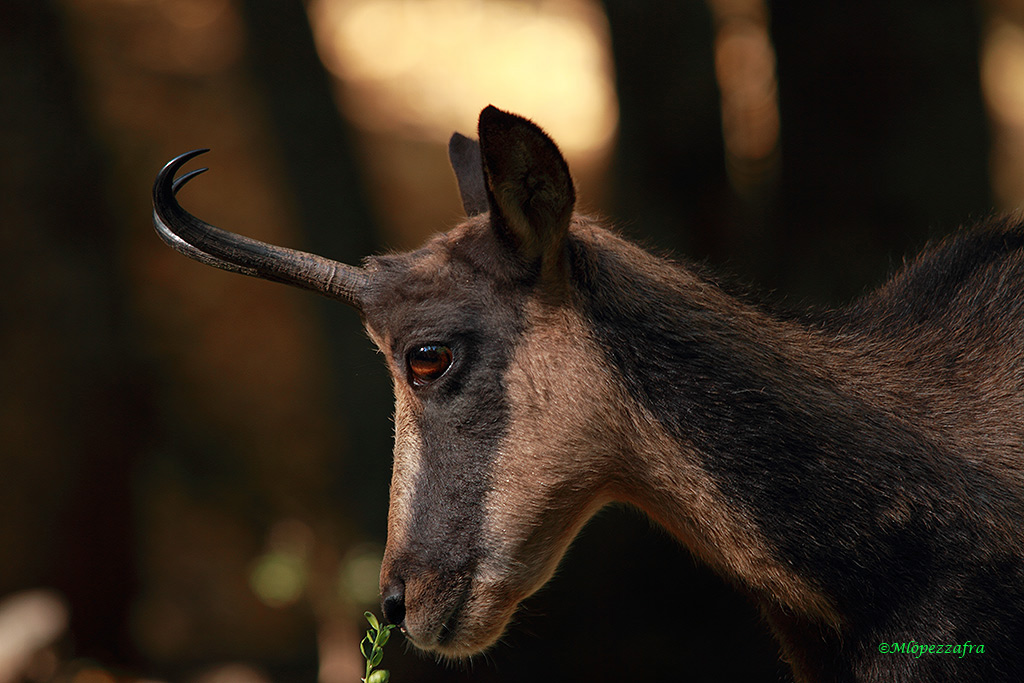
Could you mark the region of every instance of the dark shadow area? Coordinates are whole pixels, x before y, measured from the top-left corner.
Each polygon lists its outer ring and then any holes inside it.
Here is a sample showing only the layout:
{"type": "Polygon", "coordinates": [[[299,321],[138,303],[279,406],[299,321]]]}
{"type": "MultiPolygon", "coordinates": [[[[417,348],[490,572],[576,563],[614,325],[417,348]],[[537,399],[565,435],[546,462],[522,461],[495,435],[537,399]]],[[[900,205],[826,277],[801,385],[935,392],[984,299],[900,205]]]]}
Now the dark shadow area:
{"type": "MultiPolygon", "coordinates": [[[[53,628],[29,652],[12,681],[118,681],[141,677],[200,682],[339,681],[358,667],[362,609],[376,609],[371,565],[384,541],[393,426],[390,379],[355,313],[343,305],[191,263],[162,245],[151,229],[150,186],[163,162],[189,149],[208,145],[210,172],[181,192],[182,205],[220,227],[353,263],[384,248],[387,205],[415,216],[401,181],[441,188],[414,236],[449,228],[459,215],[454,180],[446,170],[444,145],[405,133],[368,130],[338,114],[338,85],[320,60],[304,3],[279,0],[141,2],[6,0],[0,8],[0,516],[0,598],[42,588],[64,608],[31,603],[53,628]],[[374,185],[382,138],[401,166],[385,190],[374,185]]],[[[887,272],[926,241],[992,212],[989,158],[992,135],[978,75],[985,13],[973,2],[911,0],[825,3],[808,0],[766,3],[778,100],[777,173],[753,195],[736,191],[726,154],[715,52],[720,15],[704,2],[604,0],[619,107],[618,135],[611,168],[589,188],[622,232],[653,248],[733,274],[784,301],[834,307],[882,281],[887,272]]],[[[501,645],[465,666],[404,652],[397,633],[384,661],[395,682],[588,680],[780,681],[790,677],[756,608],[637,512],[613,506],[588,525],[549,586],[527,601],[501,645]]]]}

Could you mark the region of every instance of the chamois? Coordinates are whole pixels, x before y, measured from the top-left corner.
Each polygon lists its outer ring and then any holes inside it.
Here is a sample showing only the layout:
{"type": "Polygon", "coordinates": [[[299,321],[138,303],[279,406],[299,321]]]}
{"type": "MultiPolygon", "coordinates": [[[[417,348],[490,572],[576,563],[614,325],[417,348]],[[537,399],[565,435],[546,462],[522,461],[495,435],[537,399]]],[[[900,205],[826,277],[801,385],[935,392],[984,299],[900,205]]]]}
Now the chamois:
{"type": "Polygon", "coordinates": [[[842,309],[800,317],[775,315],[733,297],[691,268],[653,256],[578,212],[570,171],[556,145],[538,126],[523,118],[488,106],[479,116],[479,142],[454,134],[449,150],[468,220],[413,252],[369,257],[359,268],[217,230],[183,210],[174,195],[198,170],[174,180],[179,168],[202,151],[180,155],[160,172],[154,188],[154,224],[166,243],[188,256],[217,267],[314,290],[355,307],[390,368],[396,397],[394,462],[386,546],[380,580],[383,613],[419,648],[457,657],[478,653],[497,641],[520,602],[548,581],[575,534],[596,511],[613,500],[637,506],[758,603],[798,681],[1022,681],[1024,671],[1024,226],[1008,218],[954,234],[908,263],[881,288],[842,309]]]}

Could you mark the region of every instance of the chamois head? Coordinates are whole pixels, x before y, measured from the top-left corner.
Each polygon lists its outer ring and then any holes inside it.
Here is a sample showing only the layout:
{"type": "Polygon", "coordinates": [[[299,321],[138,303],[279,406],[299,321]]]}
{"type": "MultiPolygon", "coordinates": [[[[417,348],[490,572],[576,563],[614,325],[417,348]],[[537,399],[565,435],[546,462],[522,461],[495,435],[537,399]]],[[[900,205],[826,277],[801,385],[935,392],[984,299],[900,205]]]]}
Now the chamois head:
{"type": "Polygon", "coordinates": [[[620,420],[614,387],[573,304],[571,231],[589,230],[585,219],[574,215],[575,192],[568,168],[555,143],[535,124],[489,106],[479,116],[479,143],[455,134],[449,148],[468,220],[414,252],[371,257],[360,268],[269,245],[218,230],[185,212],[174,195],[199,170],[173,180],[178,169],[200,151],[178,157],[161,171],[154,189],[154,224],[165,241],[180,252],[209,265],[311,289],[354,306],[385,357],[394,381],[396,434],[386,550],[380,580],[384,614],[419,647],[452,656],[472,655],[497,641],[519,603],[548,580],[573,536],[594,511],[612,498],[623,449],[607,426],[620,420]]]}

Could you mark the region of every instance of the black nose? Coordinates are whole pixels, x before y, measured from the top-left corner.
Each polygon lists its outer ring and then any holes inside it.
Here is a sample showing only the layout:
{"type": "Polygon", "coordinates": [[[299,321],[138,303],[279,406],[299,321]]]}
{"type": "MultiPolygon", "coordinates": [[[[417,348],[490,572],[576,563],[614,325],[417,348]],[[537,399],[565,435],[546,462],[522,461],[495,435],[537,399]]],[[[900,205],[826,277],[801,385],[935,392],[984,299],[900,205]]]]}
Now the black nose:
{"type": "Polygon", "coordinates": [[[401,626],[404,620],[405,616],[404,583],[399,580],[395,580],[389,584],[382,595],[382,603],[381,603],[383,615],[387,622],[394,625],[401,626]]]}

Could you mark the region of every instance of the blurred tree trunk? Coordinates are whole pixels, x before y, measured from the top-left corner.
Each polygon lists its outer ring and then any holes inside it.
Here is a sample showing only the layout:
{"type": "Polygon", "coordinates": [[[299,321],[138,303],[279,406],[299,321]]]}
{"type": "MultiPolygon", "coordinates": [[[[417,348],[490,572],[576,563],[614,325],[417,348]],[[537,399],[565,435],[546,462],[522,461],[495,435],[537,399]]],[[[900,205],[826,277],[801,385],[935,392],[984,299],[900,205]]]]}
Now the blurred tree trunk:
{"type": "Polygon", "coordinates": [[[820,301],[848,299],[885,275],[891,261],[917,249],[928,235],[944,235],[962,222],[988,214],[991,204],[988,176],[988,126],[979,86],[979,6],[964,0],[874,0],[845,4],[788,0],[771,3],[772,28],[778,63],[782,131],[783,169],[769,273],[772,285],[790,293],[820,301]]]}
{"type": "MultiPolygon", "coordinates": [[[[316,249],[344,258],[337,248],[302,243],[308,214],[307,184],[291,182],[291,142],[278,146],[275,109],[264,96],[260,69],[250,69],[248,60],[276,38],[249,34],[240,3],[192,0],[170,3],[124,3],[119,0],[62,0],[77,61],[89,87],[90,114],[111,162],[108,191],[123,222],[118,249],[131,283],[130,302],[135,314],[133,336],[157,380],[159,414],[135,484],[140,588],[134,602],[133,636],[149,661],[175,672],[216,662],[243,659],[276,671],[313,679],[317,668],[317,603],[321,598],[337,601],[338,554],[354,535],[334,492],[347,434],[332,403],[336,374],[323,372],[329,356],[317,299],[308,293],[222,272],[188,260],[162,244],[152,231],[150,189],[156,171],[172,156],[203,145],[213,150],[205,160],[213,170],[181,192],[181,203],[210,222],[269,242],[316,249]],[[309,577],[301,592],[282,604],[264,598],[250,583],[257,561],[283,549],[298,554],[309,577]]],[[[319,118],[294,124],[319,145],[331,140],[322,110],[319,118]]],[[[277,39],[306,21],[300,9],[278,18],[277,39]]],[[[336,303],[348,326],[358,326],[358,316],[336,303]]],[[[358,221],[358,240],[371,233],[370,220],[358,221]]],[[[364,339],[368,366],[380,366],[364,339]]],[[[386,483],[375,494],[386,499],[386,483]]],[[[340,250],[362,251],[361,243],[340,250]]]]}
{"type": "MultiPolygon", "coordinates": [[[[702,2],[659,2],[655,0],[602,0],[609,20],[620,112],[619,135],[612,168],[613,212],[623,230],[644,243],[691,258],[721,260],[735,255],[745,227],[734,215],[735,202],[726,173],[719,94],[714,67],[713,27],[708,7],[702,2]]],[[[692,558],[649,528],[650,523],[617,509],[601,515],[577,543],[546,599],[557,605],[573,599],[573,586],[578,583],[603,596],[594,601],[596,610],[617,611],[621,619],[580,618],[580,627],[588,630],[575,655],[566,661],[583,662],[594,649],[609,653],[648,651],[645,666],[660,659],[663,670],[677,669],[679,677],[706,681],[732,677],[738,680],[777,680],[782,673],[776,647],[755,609],[708,569],[694,564],[692,558]],[[662,641],[631,637],[621,623],[656,594],[659,613],[685,615],[665,629],[662,641]],[[733,643],[743,641],[747,655],[738,661],[729,653],[733,643]],[[587,541],[590,536],[601,536],[602,542],[587,541]],[[594,566],[603,568],[595,577],[594,566]]],[[[598,679],[610,664],[601,659],[581,673],[581,678],[598,679]]],[[[586,614],[585,608],[561,606],[568,613],[586,614]]]]}
{"type": "Polygon", "coordinates": [[[891,260],[916,249],[928,235],[943,234],[970,217],[986,214],[990,207],[987,119],[979,88],[978,62],[980,10],[975,2],[902,0],[837,5],[815,2],[769,2],[780,93],[782,175],[775,194],[758,206],[747,206],[730,190],[724,168],[719,101],[713,61],[713,27],[705,2],[662,3],[603,0],[610,21],[621,114],[620,136],[615,161],[616,214],[625,220],[625,229],[696,258],[731,262],[762,285],[795,298],[824,303],[848,299],[885,275],[891,260]]]}
{"type": "Polygon", "coordinates": [[[81,90],[56,11],[50,2],[11,0],[0,7],[0,92],[4,92],[0,130],[0,279],[0,430],[3,452],[0,473],[0,593],[41,584],[58,589],[68,600],[76,655],[129,664],[136,658],[126,627],[137,581],[131,484],[139,455],[152,427],[152,384],[134,354],[126,323],[125,283],[118,259],[116,222],[106,201],[106,168],[82,107],[81,90]]]}
{"type": "Polygon", "coordinates": [[[609,22],[620,112],[619,135],[613,165],[614,213],[624,220],[623,229],[648,243],[700,257],[722,255],[726,216],[721,207],[730,200],[723,148],[719,99],[713,61],[713,35],[710,14],[703,1],[663,2],[656,0],[602,0],[609,22]]]}
{"type": "MultiPolygon", "coordinates": [[[[620,131],[613,169],[613,212],[624,229],[646,242],[675,250],[688,258],[730,263],[748,279],[795,299],[831,304],[850,297],[881,278],[892,261],[919,244],[930,229],[940,234],[988,208],[986,119],[979,92],[977,7],[961,0],[872,0],[867,3],[776,2],[771,4],[781,116],[781,176],[769,195],[752,202],[735,195],[726,174],[719,91],[714,66],[714,25],[706,3],[603,0],[610,26],[620,108],[620,131]]],[[[750,633],[767,635],[755,612],[728,598],[729,588],[662,549],[625,553],[622,538],[631,521],[608,515],[587,532],[608,534],[600,555],[590,558],[607,572],[617,572],[617,558],[628,557],[637,576],[673,576],[671,584],[658,588],[659,609],[670,614],[687,612],[687,619],[672,623],[678,643],[698,643],[705,624],[714,618],[727,636],[701,644],[700,661],[731,661],[731,644],[742,640],[758,646],[744,662],[751,680],[777,680],[780,674],[773,647],[750,633]]],[[[696,664],[690,673],[699,681],[717,676],[696,664]]],[[[556,582],[580,570],[571,559],[556,582]]],[[[597,643],[603,636],[597,629],[586,640],[597,643]]],[[[587,544],[577,543],[574,554],[588,550],[587,544]]]]}
{"type": "MultiPolygon", "coordinates": [[[[307,15],[300,3],[275,0],[248,0],[242,5],[249,41],[248,57],[253,79],[265,103],[285,167],[287,181],[294,198],[307,250],[358,266],[363,258],[381,250],[353,142],[353,132],[339,113],[331,91],[330,78],[317,54],[307,15]]],[[[317,310],[327,329],[331,402],[327,413],[345,435],[345,458],[332,462],[332,504],[353,520],[365,538],[380,538],[385,527],[391,446],[389,415],[391,411],[390,380],[354,310],[337,302],[319,299],[317,310]]]]}

